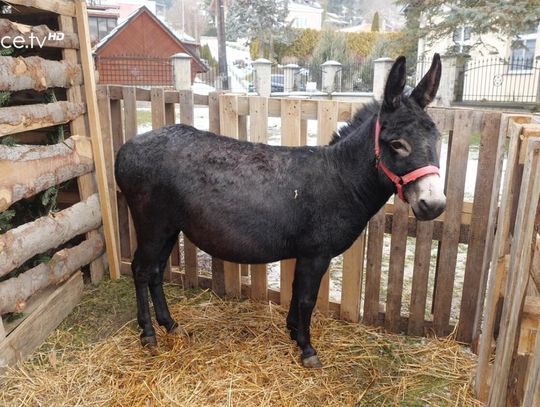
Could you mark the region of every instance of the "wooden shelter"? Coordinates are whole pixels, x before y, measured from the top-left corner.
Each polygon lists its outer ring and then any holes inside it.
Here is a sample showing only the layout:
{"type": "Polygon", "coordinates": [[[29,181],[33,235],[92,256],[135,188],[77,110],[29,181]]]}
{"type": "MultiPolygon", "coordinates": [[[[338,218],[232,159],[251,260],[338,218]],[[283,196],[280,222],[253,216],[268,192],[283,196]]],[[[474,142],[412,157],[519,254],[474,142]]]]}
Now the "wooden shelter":
{"type": "Polygon", "coordinates": [[[71,206],[47,211],[29,220],[25,218],[0,235],[0,368],[18,361],[34,351],[80,300],[83,288],[82,268],[89,265],[91,280],[97,284],[108,266],[112,277],[119,277],[119,268],[112,222],[112,211],[105,165],[105,154],[109,151],[101,136],[90,46],[86,5],[84,0],[45,1],[41,0],[5,0],[0,19],[0,35],[11,48],[12,56],[0,55],[0,92],[4,96],[0,114],[0,214],[26,212],[31,202],[26,201],[45,191],[56,190],[70,180],[75,180],[79,194],[71,206]],[[1,318],[9,314],[17,318],[1,318]]]}
{"type": "Polygon", "coordinates": [[[95,52],[96,67],[99,73],[99,82],[103,84],[144,85],[162,85],[169,86],[173,84],[172,69],[170,57],[178,53],[186,53],[192,57],[191,69],[193,81],[197,73],[208,71],[205,65],[199,58],[199,45],[188,38],[180,38],[147,8],[143,6],[134,12],[96,45],[95,52]]]}

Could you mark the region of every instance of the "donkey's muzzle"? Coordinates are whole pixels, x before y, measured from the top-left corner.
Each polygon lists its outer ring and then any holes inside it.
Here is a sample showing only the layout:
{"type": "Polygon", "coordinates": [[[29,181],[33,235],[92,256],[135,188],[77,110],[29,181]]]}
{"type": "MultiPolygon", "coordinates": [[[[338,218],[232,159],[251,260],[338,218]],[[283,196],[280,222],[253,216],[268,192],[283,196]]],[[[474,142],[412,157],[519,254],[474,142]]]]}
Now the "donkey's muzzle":
{"type": "Polygon", "coordinates": [[[446,205],[446,198],[444,194],[441,180],[438,174],[430,174],[419,179],[405,188],[404,194],[411,207],[416,218],[423,221],[436,219],[445,209],[446,205]]]}

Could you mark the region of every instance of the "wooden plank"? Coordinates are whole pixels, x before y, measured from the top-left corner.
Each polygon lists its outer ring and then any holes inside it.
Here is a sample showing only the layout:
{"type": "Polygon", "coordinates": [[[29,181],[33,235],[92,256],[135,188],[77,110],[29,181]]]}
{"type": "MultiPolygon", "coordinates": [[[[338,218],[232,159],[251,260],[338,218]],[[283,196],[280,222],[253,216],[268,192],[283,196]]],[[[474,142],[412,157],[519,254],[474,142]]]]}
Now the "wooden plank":
{"type": "Polygon", "coordinates": [[[540,334],[537,334],[535,348],[534,352],[529,369],[529,373],[526,384],[525,388],[525,392],[523,404],[523,407],[538,407],[540,404],[540,334]]]}
{"type": "MultiPolygon", "coordinates": [[[[180,267],[181,258],[179,248],[179,237],[175,243],[172,249],[170,257],[170,261],[171,267],[165,272],[172,272],[172,267],[180,267]]],[[[171,125],[176,123],[176,118],[175,103],[167,103],[165,100],[165,125],[171,125]]],[[[165,275],[166,281],[172,281],[172,275],[165,275]]]]}
{"type": "Polygon", "coordinates": [[[47,296],[35,310],[13,331],[2,341],[0,341],[0,369],[4,368],[17,362],[23,360],[40,346],[47,337],[51,331],[55,329],[60,323],[81,300],[83,289],[83,280],[81,272],[76,272],[72,277],[54,291],[51,295],[47,296]]]}
{"type": "Polygon", "coordinates": [[[79,117],[85,113],[85,105],[80,103],[65,101],[43,104],[25,105],[0,108],[0,137],[12,134],[64,124],[79,117]]]}
{"type": "MultiPolygon", "coordinates": [[[[328,145],[332,139],[333,133],[337,130],[338,112],[338,102],[334,101],[319,101],[317,108],[317,128],[317,145],[328,145]]],[[[330,273],[328,269],[322,279],[317,298],[317,309],[327,316],[329,309],[330,273]]],[[[300,137],[298,145],[306,144],[307,140],[302,140],[302,122],[301,120],[300,137]]],[[[307,137],[307,122],[306,124],[306,139],[307,137]]]]}
{"type": "Polygon", "coordinates": [[[459,238],[461,211],[464,194],[465,177],[467,168],[468,152],[471,135],[473,111],[457,111],[455,119],[455,126],[451,141],[447,174],[453,174],[447,178],[447,186],[446,193],[447,201],[445,217],[446,221],[443,230],[443,236],[441,241],[437,274],[435,285],[434,312],[433,318],[435,333],[440,336],[444,336],[448,334],[450,314],[452,299],[459,238]]]}
{"type": "Polygon", "coordinates": [[[369,222],[368,231],[366,270],[366,278],[364,304],[363,323],[367,325],[374,325],[377,321],[379,310],[382,256],[384,233],[385,214],[383,208],[373,216],[369,222]]]}
{"type": "MultiPolygon", "coordinates": [[[[111,205],[112,222],[116,243],[116,247],[120,248],[120,243],[118,213],[118,208],[115,179],[114,174],[114,164],[115,158],[112,133],[112,123],[108,89],[106,86],[98,87],[97,94],[97,98],[99,109],[101,132],[103,140],[103,147],[104,151],[107,176],[107,183],[111,205]]],[[[120,257],[118,257],[118,261],[120,261],[120,257]]]]}
{"type": "Polygon", "coordinates": [[[491,194],[489,206],[489,217],[487,221],[486,234],[486,244],[484,250],[480,274],[480,285],[477,297],[477,302],[473,327],[473,335],[472,339],[473,347],[478,344],[484,312],[484,305],[488,280],[489,270],[494,250],[496,235],[495,237],[496,229],[500,190],[502,179],[504,160],[506,156],[506,141],[509,134],[509,126],[511,121],[520,120],[526,120],[530,118],[513,114],[502,114],[500,119],[499,136],[497,142],[497,150],[494,156],[494,178],[492,182],[491,194]]]}
{"type": "Polygon", "coordinates": [[[475,394],[481,400],[487,400],[488,391],[486,379],[491,355],[494,332],[497,316],[497,311],[502,289],[505,281],[505,257],[507,250],[511,224],[510,220],[513,212],[514,196],[519,187],[516,183],[516,174],[520,172],[518,159],[521,143],[520,136],[522,127],[510,121],[509,128],[510,137],[507,164],[504,179],[503,190],[496,230],[495,240],[493,246],[491,261],[491,272],[489,273],[488,288],[484,310],[484,316],[478,350],[478,362],[475,385],[475,394]]]}
{"type": "Polygon", "coordinates": [[[47,0],[9,0],[5,3],[16,5],[24,6],[53,12],[59,14],[72,17],[76,15],[76,11],[75,4],[73,0],[57,0],[53,1],[47,0]]]}
{"type": "Polygon", "coordinates": [[[1,345],[2,341],[6,336],[6,332],[4,326],[3,321],[0,315],[0,343],[1,345]]]}
{"type": "MultiPolygon", "coordinates": [[[[209,121],[209,131],[219,135],[220,132],[220,117],[219,96],[220,92],[211,92],[208,99],[209,121]]],[[[211,288],[216,294],[221,296],[225,294],[225,289],[223,261],[212,256],[212,283],[211,288]]]]}
{"type": "MultiPolygon", "coordinates": [[[[185,270],[185,285],[190,288],[194,288],[198,286],[198,279],[197,248],[184,234],[184,248],[185,270]]],[[[184,124],[193,125],[194,119],[194,112],[193,95],[192,91],[188,90],[179,92],[180,116],[180,122],[184,124]]]]}
{"type": "Polygon", "coordinates": [[[497,372],[492,383],[488,399],[488,405],[495,407],[502,407],[506,405],[509,372],[515,349],[520,318],[526,288],[529,278],[529,269],[531,261],[531,244],[537,208],[540,198],[540,179],[537,175],[540,170],[540,138],[528,139],[527,155],[520,192],[520,197],[514,234],[514,242],[512,246],[509,270],[509,280],[507,284],[507,293],[503,308],[500,335],[494,365],[494,371],[497,372]]]}
{"type": "Polygon", "coordinates": [[[423,222],[419,221],[417,224],[417,230],[415,246],[415,251],[411,298],[409,317],[408,334],[419,336],[424,335],[424,329],[426,305],[431,255],[434,221],[429,221],[423,222]]]}
{"type": "Polygon", "coordinates": [[[164,93],[164,89],[159,87],[151,87],[151,109],[152,129],[159,129],[165,126],[166,121],[165,118],[165,108],[164,93]]]}
{"type": "MultiPolygon", "coordinates": [[[[220,125],[221,133],[226,136],[237,138],[239,133],[238,120],[238,100],[236,95],[219,95],[220,121],[220,125]]],[[[224,261],[224,271],[225,293],[230,296],[239,297],[241,296],[241,277],[239,264],[224,261]]]]}
{"type": "MultiPolygon", "coordinates": [[[[96,184],[96,179],[95,172],[81,176],[77,180],[78,188],[81,200],[84,200],[99,191],[96,184]]],[[[70,121],[70,128],[71,134],[90,137],[88,122],[88,118],[82,115],[70,121]]],[[[91,280],[95,285],[101,280],[105,270],[102,259],[94,260],[90,265],[90,272],[91,280]]],[[[75,33],[74,17],[60,16],[58,20],[60,30],[65,33],[75,33]]],[[[82,91],[81,86],[73,86],[67,90],[67,97],[69,101],[79,103],[83,102],[82,91]]],[[[79,62],[78,52],[74,49],[64,49],[62,53],[65,60],[75,64],[79,62]]],[[[100,231],[94,230],[86,234],[87,239],[93,238],[100,231]]],[[[83,81],[86,77],[85,73],[83,70],[83,81]]]]}
{"type": "Polygon", "coordinates": [[[99,121],[97,102],[96,97],[95,76],[88,24],[88,17],[84,0],[76,0],[75,3],[77,29],[80,41],[80,58],[83,69],[84,85],[90,135],[92,140],[92,145],[95,161],[96,175],[100,201],[103,223],[103,228],[106,245],[110,276],[115,279],[120,278],[120,273],[118,252],[114,235],[114,230],[111,205],[107,183],[107,178],[104,153],[99,121]]]}
{"type": "MultiPolygon", "coordinates": [[[[299,146],[301,137],[301,111],[302,101],[295,99],[283,99],[280,101],[281,107],[281,129],[282,137],[281,144],[284,146],[299,146]]],[[[290,305],[296,260],[294,259],[288,259],[280,261],[280,304],[286,308],[290,305]]],[[[267,101],[270,105],[271,98],[267,101]]]]}
{"type": "MultiPolygon", "coordinates": [[[[128,141],[132,138],[136,136],[138,132],[137,127],[137,106],[136,91],[135,87],[127,86],[122,89],[123,93],[124,107],[124,136],[125,134],[124,142],[128,141]]],[[[131,216],[129,215],[128,227],[129,227],[130,257],[134,257],[133,256],[137,247],[136,233],[131,216]]]]}
{"type": "MultiPolygon", "coordinates": [[[[267,133],[268,125],[268,99],[265,97],[254,96],[249,99],[249,110],[250,130],[249,139],[251,142],[262,143],[268,143],[268,137],[267,133]]],[[[251,283],[250,298],[259,301],[268,301],[267,270],[267,264],[258,264],[256,265],[251,265],[251,283]]]]}
{"type": "MultiPolygon", "coordinates": [[[[479,155],[475,188],[470,240],[468,248],[460,310],[460,315],[457,334],[457,340],[466,343],[470,343],[473,337],[474,323],[474,318],[476,314],[477,300],[481,290],[482,266],[486,249],[488,226],[490,219],[491,202],[493,195],[493,188],[498,186],[494,181],[496,177],[495,173],[498,154],[503,148],[499,146],[500,138],[499,130],[501,117],[500,113],[492,112],[483,115],[479,155]]],[[[494,237],[490,236],[489,241],[494,237]]]]}
{"type": "Polygon", "coordinates": [[[389,331],[394,332],[398,332],[401,315],[401,310],[405,261],[408,225],[408,217],[409,205],[394,196],[394,206],[395,210],[392,225],[391,243],[390,252],[390,260],[388,274],[388,280],[385,323],[385,328],[389,331]]]}
{"type": "Polygon", "coordinates": [[[360,305],[362,293],[362,282],[364,265],[365,245],[366,241],[365,236],[365,232],[362,233],[353,244],[343,255],[342,278],[341,306],[340,309],[340,319],[352,322],[359,322],[360,318],[360,305]]]}

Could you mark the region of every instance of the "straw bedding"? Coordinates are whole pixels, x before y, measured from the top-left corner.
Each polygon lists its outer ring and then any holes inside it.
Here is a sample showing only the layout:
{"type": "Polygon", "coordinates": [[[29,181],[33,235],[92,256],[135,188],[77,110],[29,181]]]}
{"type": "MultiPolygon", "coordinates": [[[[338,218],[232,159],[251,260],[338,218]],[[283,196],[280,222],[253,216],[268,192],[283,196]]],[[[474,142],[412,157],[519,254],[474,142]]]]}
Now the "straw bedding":
{"type": "Polygon", "coordinates": [[[319,370],[307,370],[300,365],[296,346],[289,338],[284,325],[285,311],[275,304],[259,304],[247,301],[224,301],[208,293],[200,291],[193,295],[181,295],[171,307],[172,314],[192,335],[190,339],[169,336],[159,330],[158,337],[160,352],[158,356],[151,356],[140,347],[134,322],[130,321],[114,333],[90,344],[77,337],[77,329],[65,325],[53,333],[39,352],[18,368],[8,370],[0,380],[0,405],[13,406],[197,406],[418,406],[475,406],[480,404],[471,396],[470,380],[475,364],[474,357],[452,340],[417,339],[385,334],[376,329],[338,321],[315,314],[312,325],[313,342],[325,367],[319,370]]]}

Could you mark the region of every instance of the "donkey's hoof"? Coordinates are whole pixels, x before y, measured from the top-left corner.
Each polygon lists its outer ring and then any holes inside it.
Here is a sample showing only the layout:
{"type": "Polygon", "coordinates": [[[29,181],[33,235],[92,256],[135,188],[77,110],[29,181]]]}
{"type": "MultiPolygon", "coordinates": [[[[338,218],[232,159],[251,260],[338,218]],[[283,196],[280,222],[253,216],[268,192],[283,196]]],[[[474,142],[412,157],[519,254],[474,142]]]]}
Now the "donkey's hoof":
{"type": "Polygon", "coordinates": [[[148,336],[144,337],[145,336],[141,337],[141,345],[142,345],[144,349],[148,350],[151,355],[156,357],[159,353],[157,347],[157,341],[156,336],[148,336]]]}
{"type": "Polygon", "coordinates": [[[302,359],[302,363],[304,367],[309,368],[322,368],[323,366],[319,359],[317,355],[313,355],[302,359]]]}
{"type": "Polygon", "coordinates": [[[168,334],[173,336],[184,337],[188,338],[191,337],[190,333],[184,328],[182,326],[175,322],[172,327],[168,330],[168,334]]]}

